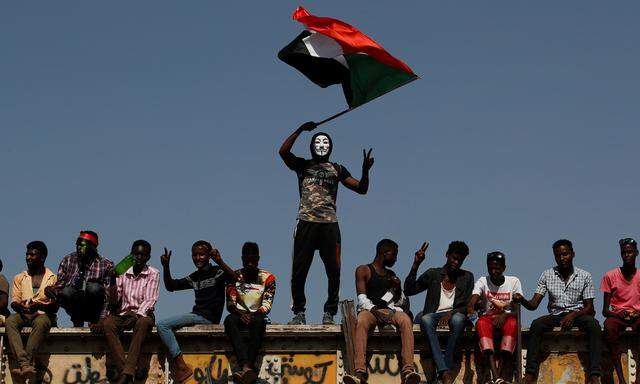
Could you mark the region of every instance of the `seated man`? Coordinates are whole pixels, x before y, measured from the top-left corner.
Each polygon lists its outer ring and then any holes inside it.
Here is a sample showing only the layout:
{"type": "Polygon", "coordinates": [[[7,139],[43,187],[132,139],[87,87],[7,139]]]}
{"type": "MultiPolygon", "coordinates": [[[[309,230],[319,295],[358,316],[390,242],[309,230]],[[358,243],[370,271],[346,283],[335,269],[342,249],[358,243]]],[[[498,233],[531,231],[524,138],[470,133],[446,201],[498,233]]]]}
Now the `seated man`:
{"type": "Polygon", "coordinates": [[[538,281],[535,293],[531,300],[525,300],[521,294],[514,294],[514,302],[519,303],[529,310],[535,310],[548,291],[549,295],[548,309],[550,314],[534,320],[530,327],[528,340],[525,379],[525,383],[536,383],[539,369],[542,338],[543,333],[552,330],[556,325],[566,329],[576,326],[587,333],[589,349],[589,383],[600,383],[600,360],[602,355],[601,342],[601,330],[598,322],[594,317],[593,299],[595,295],[592,277],[589,272],[573,266],[574,253],[572,244],[569,240],[563,239],[555,242],[552,247],[557,266],[544,271],[538,281]]]}
{"type": "MultiPolygon", "coordinates": [[[[377,325],[382,326],[389,324],[395,325],[400,333],[402,348],[402,380],[404,384],[417,384],[420,380],[420,376],[415,372],[413,359],[414,351],[414,342],[412,320],[396,303],[403,297],[401,292],[400,283],[395,274],[389,267],[393,266],[397,260],[398,244],[388,239],[383,239],[376,245],[376,256],[373,262],[367,265],[360,265],[356,270],[356,289],[358,297],[358,315],[355,336],[355,376],[345,375],[344,384],[360,384],[365,382],[367,374],[365,358],[366,354],[368,333],[377,325]]],[[[419,252],[427,248],[425,243],[419,252]]]]}
{"type": "Polygon", "coordinates": [[[70,317],[74,327],[83,327],[86,320],[92,326],[97,324],[107,315],[108,311],[106,304],[106,290],[110,283],[110,275],[113,268],[113,263],[99,255],[97,249],[99,243],[97,234],[92,231],[81,231],[76,242],[76,251],[64,257],[58,268],[58,280],[55,286],[48,287],[46,291],[47,296],[58,301],[59,305],[66,310],[70,317]]]}
{"type": "Polygon", "coordinates": [[[123,274],[115,278],[115,274],[112,274],[112,283],[108,290],[108,302],[111,313],[104,321],[103,326],[108,348],[110,377],[119,377],[118,384],[133,383],[135,375],[137,379],[145,378],[146,372],[138,364],[144,340],[151,331],[154,324],[154,308],[159,295],[159,271],[147,265],[151,252],[151,246],[146,240],[137,240],[132,244],[131,253],[135,263],[123,274]],[[120,334],[126,330],[134,330],[125,360],[125,352],[120,339],[120,334]]]}
{"type": "Polygon", "coordinates": [[[469,247],[462,241],[453,241],[449,245],[446,255],[446,264],[442,267],[429,269],[416,279],[418,268],[425,258],[425,253],[428,243],[417,252],[411,269],[404,283],[404,293],[408,296],[416,295],[426,290],[427,293],[422,316],[420,323],[422,331],[426,336],[431,349],[438,376],[444,384],[449,384],[454,381],[450,371],[453,367],[453,358],[457,342],[467,323],[467,307],[473,290],[474,278],[472,273],[461,269],[462,264],[469,253],[469,247]],[[436,329],[449,325],[450,332],[444,356],[441,351],[436,329]]]}
{"type": "Polygon", "coordinates": [[[170,270],[171,251],[165,251],[161,258],[164,283],[167,291],[171,292],[180,290],[193,289],[195,294],[195,304],[190,313],[180,314],[157,322],[157,332],[169,352],[169,358],[173,360],[174,380],[178,383],[185,383],[193,374],[193,369],[184,360],[174,332],[176,328],[201,324],[218,324],[221,318],[225,301],[225,290],[227,282],[235,281],[235,273],[223,260],[218,250],[213,248],[211,244],[203,240],[199,240],[192,245],[191,255],[196,271],[181,279],[173,279],[170,270]],[[217,265],[211,265],[210,259],[214,260],[217,265]]]}
{"type": "Polygon", "coordinates": [[[640,272],[636,267],[636,259],[638,255],[638,250],[636,241],[630,238],[626,238],[619,241],[622,266],[606,272],[601,282],[600,289],[604,294],[603,315],[606,319],[604,323],[604,338],[609,350],[620,384],[626,384],[620,359],[622,353],[620,345],[621,336],[627,327],[631,327],[637,333],[640,326],[640,293],[638,289],[640,285],[640,272]]]}
{"type": "Polygon", "coordinates": [[[235,272],[239,279],[227,286],[227,308],[230,314],[225,318],[224,325],[225,331],[231,342],[240,370],[233,373],[234,383],[251,384],[258,378],[255,365],[258,352],[261,346],[266,327],[266,316],[271,310],[276,288],[276,277],[269,272],[258,268],[259,258],[259,249],[257,243],[247,242],[242,246],[242,258],[243,268],[235,272]],[[248,330],[248,340],[244,340],[241,331],[248,330]]]}
{"type": "MultiPolygon", "coordinates": [[[[4,275],[0,273],[0,321],[0,326],[4,326],[6,318],[11,314],[8,309],[9,301],[8,297],[9,293],[9,285],[8,281],[4,275]]],[[[1,272],[3,268],[3,264],[0,259],[0,272],[1,272]]]]}
{"type": "Polygon", "coordinates": [[[494,384],[506,383],[513,375],[514,352],[517,341],[517,321],[516,316],[512,311],[512,301],[514,294],[523,294],[520,281],[517,277],[503,275],[506,268],[506,257],[501,251],[487,253],[487,267],[489,275],[481,277],[475,284],[468,310],[469,314],[474,312],[477,304],[481,304],[480,316],[476,324],[480,347],[483,353],[488,359],[494,384]],[[494,331],[499,331],[501,335],[501,341],[500,350],[502,356],[499,369],[494,351],[494,331]]]}
{"type": "Polygon", "coordinates": [[[9,316],[6,322],[6,333],[10,347],[17,360],[18,367],[10,371],[19,377],[35,374],[34,356],[39,346],[48,334],[50,329],[56,322],[56,314],[58,307],[54,301],[46,296],[44,292],[46,288],[56,284],[56,275],[44,265],[48,253],[46,245],[41,241],[33,241],[26,245],[26,258],[27,270],[15,276],[13,282],[12,302],[11,306],[16,313],[9,316]],[[22,327],[32,327],[25,349],[21,336],[22,327]]]}

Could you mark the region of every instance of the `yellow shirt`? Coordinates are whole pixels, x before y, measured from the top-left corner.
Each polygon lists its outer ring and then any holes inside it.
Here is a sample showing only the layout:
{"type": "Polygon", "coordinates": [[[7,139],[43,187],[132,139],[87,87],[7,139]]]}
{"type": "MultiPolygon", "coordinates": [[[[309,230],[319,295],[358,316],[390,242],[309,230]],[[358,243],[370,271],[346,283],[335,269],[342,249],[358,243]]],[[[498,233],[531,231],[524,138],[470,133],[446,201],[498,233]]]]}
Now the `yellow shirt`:
{"type": "MultiPolygon", "coordinates": [[[[57,276],[52,271],[45,267],[45,272],[38,290],[34,295],[32,284],[32,279],[28,272],[24,271],[14,277],[13,281],[12,298],[12,302],[21,303],[25,301],[31,301],[43,304],[50,304],[54,302],[45,295],[44,291],[46,287],[55,285],[57,281],[57,276]]],[[[38,311],[38,314],[43,314],[46,312],[38,311]]]]}

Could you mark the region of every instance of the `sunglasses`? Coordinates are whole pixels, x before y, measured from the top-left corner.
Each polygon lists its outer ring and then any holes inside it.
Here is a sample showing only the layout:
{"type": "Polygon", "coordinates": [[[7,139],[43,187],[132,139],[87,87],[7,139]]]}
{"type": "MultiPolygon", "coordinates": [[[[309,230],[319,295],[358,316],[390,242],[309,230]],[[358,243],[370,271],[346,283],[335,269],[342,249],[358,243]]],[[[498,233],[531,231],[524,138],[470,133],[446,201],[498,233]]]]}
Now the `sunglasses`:
{"type": "Polygon", "coordinates": [[[637,242],[632,238],[624,238],[619,240],[619,244],[620,246],[627,245],[636,245],[637,247],[637,242]]]}

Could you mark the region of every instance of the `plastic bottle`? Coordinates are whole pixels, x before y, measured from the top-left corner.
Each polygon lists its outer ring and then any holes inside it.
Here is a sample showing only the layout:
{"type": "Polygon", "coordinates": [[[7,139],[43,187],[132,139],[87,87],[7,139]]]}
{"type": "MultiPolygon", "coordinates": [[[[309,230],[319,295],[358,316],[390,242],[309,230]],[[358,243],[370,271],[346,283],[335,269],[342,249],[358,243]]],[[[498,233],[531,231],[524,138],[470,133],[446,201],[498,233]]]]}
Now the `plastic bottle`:
{"type": "Polygon", "coordinates": [[[134,265],[134,259],[133,255],[130,254],[125,257],[115,266],[114,270],[116,275],[118,276],[122,275],[130,268],[134,265]]]}

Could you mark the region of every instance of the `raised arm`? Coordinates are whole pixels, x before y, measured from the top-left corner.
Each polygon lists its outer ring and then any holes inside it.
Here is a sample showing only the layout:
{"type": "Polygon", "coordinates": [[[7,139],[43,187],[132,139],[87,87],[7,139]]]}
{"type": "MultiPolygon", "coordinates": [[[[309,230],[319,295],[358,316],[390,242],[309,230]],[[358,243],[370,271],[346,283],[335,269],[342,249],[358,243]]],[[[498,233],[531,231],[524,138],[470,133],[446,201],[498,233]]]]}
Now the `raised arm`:
{"type": "Polygon", "coordinates": [[[238,277],[234,270],[227,265],[222,258],[218,249],[213,249],[211,252],[211,257],[216,264],[221,267],[225,274],[229,283],[234,283],[237,281],[238,277]]]}
{"type": "Polygon", "coordinates": [[[172,278],[170,270],[170,262],[172,251],[164,248],[164,252],[161,258],[161,263],[163,270],[163,280],[167,291],[171,292],[176,290],[176,281],[172,278]]]}
{"type": "Polygon", "coordinates": [[[279,150],[279,154],[282,159],[289,169],[295,170],[298,159],[291,151],[292,148],[300,134],[304,131],[311,131],[317,127],[317,124],[313,122],[306,122],[297,129],[288,137],[284,141],[279,150]]]}
{"type": "Polygon", "coordinates": [[[369,184],[369,171],[374,163],[374,158],[370,156],[372,151],[371,147],[367,153],[363,148],[363,151],[362,178],[358,180],[349,175],[342,180],[343,185],[348,188],[360,194],[365,194],[368,192],[369,184]]]}
{"type": "Polygon", "coordinates": [[[415,254],[414,260],[413,264],[409,273],[405,279],[404,284],[404,293],[406,296],[410,296],[418,294],[427,289],[427,287],[424,281],[424,274],[418,279],[416,279],[418,269],[420,265],[426,258],[425,253],[429,246],[429,242],[424,242],[420,248],[415,254]]]}

